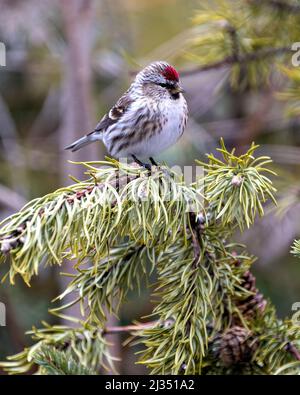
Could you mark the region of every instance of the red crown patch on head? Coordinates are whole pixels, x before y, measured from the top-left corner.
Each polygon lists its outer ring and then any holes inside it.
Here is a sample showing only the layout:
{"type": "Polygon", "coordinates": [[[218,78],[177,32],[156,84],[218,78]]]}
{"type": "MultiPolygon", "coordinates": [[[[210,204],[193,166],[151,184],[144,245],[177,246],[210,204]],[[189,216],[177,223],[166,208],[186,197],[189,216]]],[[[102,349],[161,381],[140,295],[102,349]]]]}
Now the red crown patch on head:
{"type": "Polygon", "coordinates": [[[165,68],[162,72],[162,75],[168,80],[175,81],[179,81],[179,75],[177,71],[171,66],[170,65],[166,67],[165,68]]]}

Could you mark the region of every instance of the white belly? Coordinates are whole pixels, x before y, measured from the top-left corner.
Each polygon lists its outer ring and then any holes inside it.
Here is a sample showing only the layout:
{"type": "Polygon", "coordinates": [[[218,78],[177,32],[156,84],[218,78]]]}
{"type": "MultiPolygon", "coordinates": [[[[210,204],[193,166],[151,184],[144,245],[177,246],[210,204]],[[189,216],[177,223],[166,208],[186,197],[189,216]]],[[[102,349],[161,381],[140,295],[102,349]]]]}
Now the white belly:
{"type": "MultiPolygon", "coordinates": [[[[178,100],[170,100],[165,104],[162,103],[158,111],[162,111],[165,121],[162,125],[162,129],[147,139],[142,140],[140,143],[134,145],[131,149],[132,153],[138,157],[145,158],[156,155],[160,152],[165,150],[176,143],[182,134],[185,126],[185,119],[186,102],[182,95],[178,100]]],[[[162,117],[160,113],[158,117],[162,117]]]]}

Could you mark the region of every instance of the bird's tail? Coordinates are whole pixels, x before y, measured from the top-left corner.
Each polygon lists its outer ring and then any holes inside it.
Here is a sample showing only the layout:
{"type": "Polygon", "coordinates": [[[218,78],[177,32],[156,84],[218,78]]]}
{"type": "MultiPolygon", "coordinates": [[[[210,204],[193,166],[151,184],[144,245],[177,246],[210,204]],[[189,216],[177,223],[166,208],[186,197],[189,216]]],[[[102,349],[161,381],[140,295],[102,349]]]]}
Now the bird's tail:
{"type": "Polygon", "coordinates": [[[66,147],[65,146],[65,150],[70,150],[73,152],[74,152],[91,143],[97,140],[101,140],[101,137],[99,133],[92,132],[87,135],[86,135],[79,139],[74,142],[66,147]]]}

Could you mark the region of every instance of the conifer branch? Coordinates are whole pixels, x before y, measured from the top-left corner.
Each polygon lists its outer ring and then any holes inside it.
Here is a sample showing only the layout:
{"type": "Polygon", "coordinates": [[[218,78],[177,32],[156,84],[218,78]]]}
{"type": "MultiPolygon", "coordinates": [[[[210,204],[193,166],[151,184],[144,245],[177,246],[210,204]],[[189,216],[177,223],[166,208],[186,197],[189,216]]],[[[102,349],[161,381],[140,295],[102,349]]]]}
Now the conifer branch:
{"type": "Polygon", "coordinates": [[[268,48],[264,48],[253,52],[236,55],[236,54],[228,56],[223,59],[210,64],[205,65],[196,67],[192,69],[186,70],[182,70],[180,73],[181,76],[188,76],[193,75],[198,73],[221,68],[228,66],[237,64],[244,65],[253,62],[272,57],[282,55],[288,53],[292,53],[290,45],[289,47],[268,48]]]}
{"type": "Polygon", "coordinates": [[[251,2],[249,3],[253,3],[256,5],[268,5],[279,11],[283,11],[291,13],[300,13],[300,5],[291,3],[291,2],[279,0],[247,0],[251,2]]]}
{"type": "MultiPolygon", "coordinates": [[[[274,188],[265,173],[275,174],[266,166],[272,161],[266,157],[253,157],[257,146],[253,145],[244,155],[237,156],[221,142],[222,161],[210,153],[208,162],[199,162],[206,170],[205,177],[191,185],[187,185],[167,168],[157,169],[151,174],[141,169],[112,161],[86,164],[90,178],[30,203],[24,209],[4,221],[0,234],[5,245],[7,237],[23,238],[20,243],[7,251],[12,260],[9,279],[20,273],[27,282],[36,271],[41,261],[60,264],[64,256],[77,259],[75,271],[65,292],[57,298],[62,302],[67,294],[75,295],[73,301],[51,309],[50,312],[75,322],[77,327],[47,325],[30,333],[36,343],[0,365],[10,373],[25,372],[37,365],[56,374],[71,372],[66,365],[66,355],[81,363],[84,370],[113,369],[113,357],[107,353],[106,334],[131,332],[133,343],[145,346],[138,363],[146,364],[155,374],[201,374],[206,369],[233,372],[241,361],[235,359],[233,366],[223,365],[226,339],[236,334],[240,340],[247,339],[246,355],[241,355],[242,362],[250,357],[266,361],[276,369],[289,362],[287,351],[283,352],[283,334],[289,332],[288,341],[292,344],[298,341],[298,332],[288,323],[279,325],[271,306],[267,305],[255,287],[246,283],[252,281],[248,271],[254,259],[239,246],[227,241],[236,227],[253,224],[256,213],[263,214],[263,204],[268,199],[274,200],[274,188]],[[159,317],[154,321],[122,326],[106,326],[106,311],[117,313],[129,290],[141,285],[142,276],[148,278],[148,262],[151,270],[156,270],[158,278],[154,295],[156,299],[153,316],[159,317]],[[67,316],[66,311],[71,305],[77,303],[81,306],[82,320],[67,316]],[[51,347],[53,357],[39,354],[45,345],[51,347]],[[258,328],[263,328],[263,332],[253,333],[247,329],[249,325],[258,328]],[[123,177],[119,183],[114,177],[121,172],[123,177]],[[276,344],[269,348],[274,338],[278,339],[276,344]]],[[[248,365],[252,372],[259,371],[254,366],[248,365]]]]}
{"type": "Polygon", "coordinates": [[[34,361],[39,368],[38,372],[39,374],[56,375],[97,375],[97,372],[81,364],[80,361],[74,359],[70,354],[63,351],[58,350],[53,347],[42,346],[39,351],[34,354],[34,361]]]}

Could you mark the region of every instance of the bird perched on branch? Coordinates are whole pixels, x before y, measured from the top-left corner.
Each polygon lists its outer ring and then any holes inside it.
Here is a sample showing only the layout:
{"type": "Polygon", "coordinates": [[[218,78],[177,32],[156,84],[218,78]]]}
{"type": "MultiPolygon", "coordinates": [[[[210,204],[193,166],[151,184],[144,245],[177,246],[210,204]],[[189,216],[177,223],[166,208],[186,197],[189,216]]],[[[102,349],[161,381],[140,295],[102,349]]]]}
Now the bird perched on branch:
{"type": "Polygon", "coordinates": [[[110,155],[118,158],[131,157],[140,164],[144,164],[138,158],[150,158],[151,163],[155,163],[152,156],[174,144],[183,133],[186,125],[188,112],[186,100],[182,94],[183,90],[180,84],[178,72],[166,62],[160,61],[150,64],[137,74],[135,79],[130,87],[111,109],[98,123],[94,130],[65,148],[76,151],[88,144],[99,140],[103,141],[110,155]]]}

